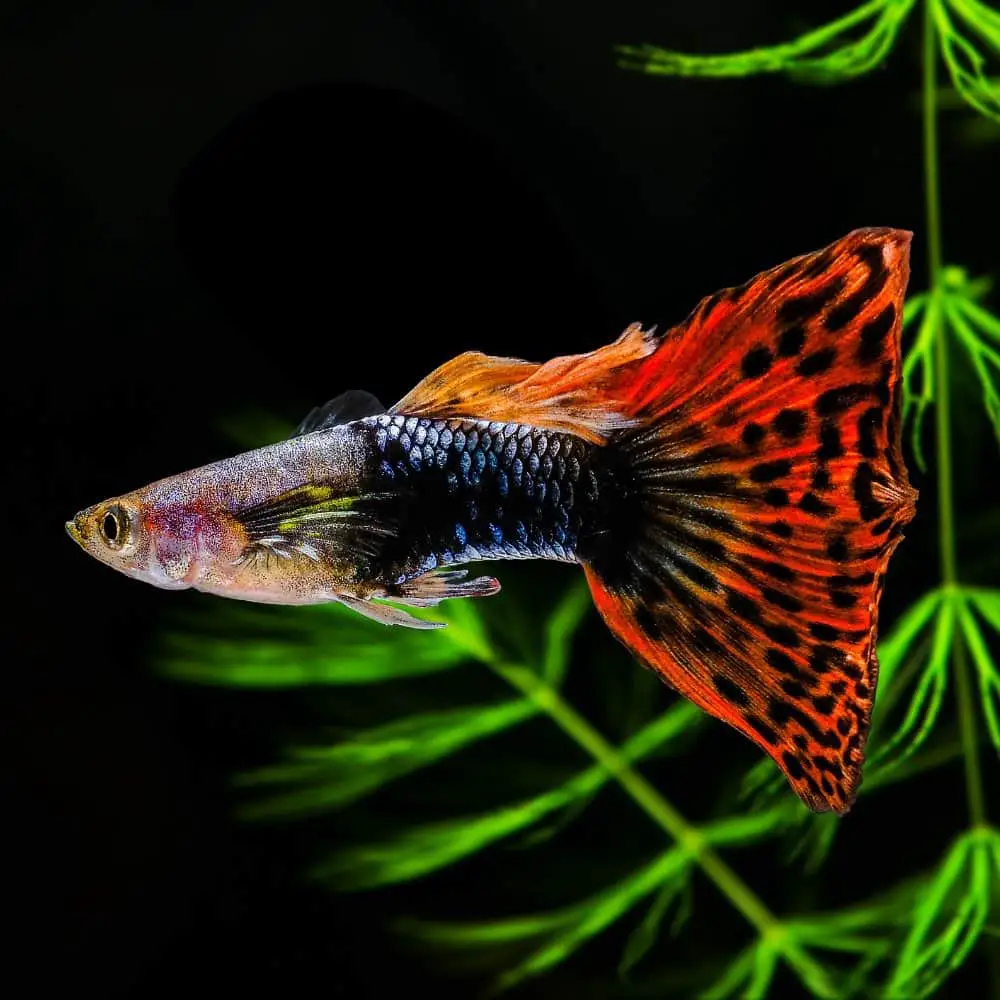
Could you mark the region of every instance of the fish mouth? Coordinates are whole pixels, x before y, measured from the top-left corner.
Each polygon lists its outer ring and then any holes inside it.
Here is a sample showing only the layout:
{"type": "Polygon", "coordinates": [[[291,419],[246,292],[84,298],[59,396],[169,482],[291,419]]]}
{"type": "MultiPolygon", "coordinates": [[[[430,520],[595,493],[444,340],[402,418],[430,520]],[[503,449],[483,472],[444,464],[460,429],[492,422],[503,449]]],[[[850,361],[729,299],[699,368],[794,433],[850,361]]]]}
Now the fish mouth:
{"type": "Polygon", "coordinates": [[[76,519],[65,522],[65,529],[67,533],[78,545],[83,546],[83,540],[81,532],[76,519]]]}

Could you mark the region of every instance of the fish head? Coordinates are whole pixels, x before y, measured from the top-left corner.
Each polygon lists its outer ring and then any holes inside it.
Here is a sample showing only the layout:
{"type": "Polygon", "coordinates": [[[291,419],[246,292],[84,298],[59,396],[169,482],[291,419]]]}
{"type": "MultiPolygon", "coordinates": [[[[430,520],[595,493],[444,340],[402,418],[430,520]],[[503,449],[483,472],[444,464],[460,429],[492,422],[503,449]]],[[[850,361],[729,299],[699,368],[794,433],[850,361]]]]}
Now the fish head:
{"type": "Polygon", "coordinates": [[[358,563],[393,530],[372,508],[379,504],[362,496],[359,470],[365,465],[364,438],[346,427],[293,438],[182,473],[86,508],[65,525],[70,536],[91,556],[127,576],[167,589],[194,588],[204,592],[246,600],[288,604],[328,600],[342,592],[355,593],[358,563]]]}
{"type": "Polygon", "coordinates": [[[67,532],[87,553],[106,565],[133,578],[167,589],[182,589],[195,586],[206,569],[220,558],[238,556],[246,541],[237,522],[222,510],[205,503],[201,497],[191,497],[170,488],[170,481],[164,481],[137,491],[100,502],[81,511],[65,525],[67,532]]]}

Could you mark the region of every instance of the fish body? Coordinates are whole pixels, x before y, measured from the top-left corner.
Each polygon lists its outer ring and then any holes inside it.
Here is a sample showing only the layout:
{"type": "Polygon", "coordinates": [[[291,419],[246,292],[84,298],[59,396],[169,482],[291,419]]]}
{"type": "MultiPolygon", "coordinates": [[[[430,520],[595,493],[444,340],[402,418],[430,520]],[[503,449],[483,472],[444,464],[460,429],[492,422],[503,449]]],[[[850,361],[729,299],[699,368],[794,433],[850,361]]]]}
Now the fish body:
{"type": "Polygon", "coordinates": [[[469,577],[464,563],[508,559],[549,559],[582,564],[598,610],[616,636],[642,661],[691,701],[744,733],[773,758],[811,809],[844,812],[856,796],[877,678],[877,616],[887,563],[916,507],[900,450],[900,330],[910,234],[895,229],[865,229],[702,300],[683,323],[660,334],[635,324],[604,349],[539,364],[469,352],[439,367],[390,409],[362,391],[348,392],[310,413],[290,439],[168,478],[81,511],[66,528],[84,549],[111,567],[158,586],[286,605],[338,601],[380,622],[427,629],[439,626],[406,610],[453,598],[490,596],[500,589],[494,577],[469,577]]]}
{"type": "MultiPolygon", "coordinates": [[[[431,572],[473,561],[503,559],[576,560],[581,542],[585,552],[601,525],[601,501],[614,486],[597,447],[572,434],[512,423],[382,414],[307,433],[163,480],[81,512],[67,527],[71,535],[109,565],[166,589],[194,588],[207,593],[269,603],[302,604],[353,598],[364,600],[407,596],[400,589],[431,572]]],[[[487,578],[476,586],[494,593],[499,584],[487,578]]],[[[422,628],[431,623],[413,617],[408,623],[422,628]]],[[[421,597],[410,588],[410,604],[421,597]]]]}

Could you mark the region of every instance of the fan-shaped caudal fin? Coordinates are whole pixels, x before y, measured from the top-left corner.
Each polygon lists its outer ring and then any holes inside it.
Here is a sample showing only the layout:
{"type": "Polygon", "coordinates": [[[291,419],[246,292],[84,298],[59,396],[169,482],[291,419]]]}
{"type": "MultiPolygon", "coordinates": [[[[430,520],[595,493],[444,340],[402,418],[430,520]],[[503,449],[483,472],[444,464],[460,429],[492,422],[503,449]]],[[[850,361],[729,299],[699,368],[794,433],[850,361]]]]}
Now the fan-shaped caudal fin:
{"type": "Polygon", "coordinates": [[[900,452],[900,323],[908,270],[909,232],[867,228],[702,301],[686,321],[665,334],[654,353],[619,373],[614,392],[624,416],[640,423],[611,440],[624,457],[628,484],[606,543],[585,560],[596,604],[614,633],[672,686],[706,711],[743,732],[774,759],[809,808],[845,812],[855,798],[875,693],[877,610],[887,563],[916,504],[900,452]]]}
{"type": "Polygon", "coordinates": [[[534,425],[544,429],[573,433],[593,443],[603,443],[611,433],[635,423],[624,415],[612,388],[623,369],[646,357],[656,348],[657,338],[634,323],[613,343],[587,354],[559,357],[542,365],[470,351],[458,356],[433,371],[391,409],[392,413],[441,419],[457,417],[534,425]]]}

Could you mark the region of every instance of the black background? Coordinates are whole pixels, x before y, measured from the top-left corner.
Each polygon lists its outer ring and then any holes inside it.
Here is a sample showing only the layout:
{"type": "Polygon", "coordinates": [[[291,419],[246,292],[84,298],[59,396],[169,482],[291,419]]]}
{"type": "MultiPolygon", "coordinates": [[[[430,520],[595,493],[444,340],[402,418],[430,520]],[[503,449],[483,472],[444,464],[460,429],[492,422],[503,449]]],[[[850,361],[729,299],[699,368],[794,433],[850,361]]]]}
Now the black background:
{"type": "MultiPolygon", "coordinates": [[[[913,288],[925,286],[917,23],[906,29],[886,68],[843,87],[807,89],[780,79],[704,82],[647,78],[615,68],[614,43],[650,41],[683,50],[722,51],[781,40],[846,9],[844,4],[780,2],[675,4],[624,0],[611,4],[382,0],[344,4],[287,2],[14,4],[0,11],[0,290],[5,446],[3,578],[6,619],[3,826],[15,837],[3,856],[14,885],[15,960],[22,957],[34,984],[97,985],[105,996],[163,997],[191,987],[284,991],[286,995],[385,996],[404,987],[450,990],[380,930],[378,903],[327,896],[299,884],[300,860],[280,836],[246,829],[232,817],[228,776],[260,751],[281,699],[188,688],[153,677],[145,665],[147,645],[169,600],[193,600],[142,587],[87,560],[62,533],[62,521],[87,504],[227,453],[220,417],[258,406],[290,421],[345,388],[362,387],[391,403],[437,363],[469,348],[539,360],[597,348],[634,320],[665,325],[680,320],[701,296],[866,224],[915,229],[913,288]]],[[[971,148],[958,141],[962,110],[946,116],[942,129],[946,252],[976,273],[996,268],[997,205],[981,192],[997,171],[999,145],[971,148]]],[[[897,555],[895,609],[935,578],[932,485],[921,482],[925,494],[914,540],[897,555]]],[[[979,450],[957,453],[960,482],[974,491],[979,450]]]]}

